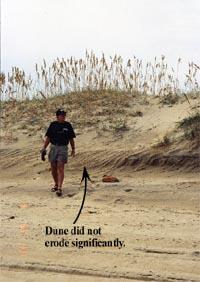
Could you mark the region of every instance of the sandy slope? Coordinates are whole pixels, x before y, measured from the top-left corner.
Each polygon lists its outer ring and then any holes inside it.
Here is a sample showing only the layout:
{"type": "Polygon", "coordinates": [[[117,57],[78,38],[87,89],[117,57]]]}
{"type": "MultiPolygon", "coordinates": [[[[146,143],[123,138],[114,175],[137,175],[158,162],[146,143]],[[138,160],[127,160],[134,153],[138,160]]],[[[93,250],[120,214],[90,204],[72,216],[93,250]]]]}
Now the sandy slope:
{"type": "MultiPolygon", "coordinates": [[[[52,184],[48,161],[44,163],[40,161],[38,151],[41,145],[38,135],[31,137],[19,132],[19,142],[8,144],[1,143],[1,225],[2,281],[41,281],[45,280],[52,281],[120,281],[136,280],[143,281],[200,281],[199,261],[200,255],[199,248],[200,244],[199,235],[200,228],[199,221],[200,180],[197,172],[189,172],[183,171],[179,168],[159,167],[150,166],[137,171],[130,166],[116,166],[120,158],[129,157],[130,153],[141,151],[153,144],[158,137],[175,127],[175,122],[187,115],[188,106],[185,102],[172,107],[159,108],[155,105],[147,106],[143,117],[129,119],[130,130],[124,133],[123,138],[107,133],[98,137],[93,129],[88,128],[77,136],[77,155],[75,159],[71,159],[65,169],[64,196],[61,200],[49,191],[52,184]],[[112,240],[119,238],[125,242],[125,247],[120,249],[114,247],[84,248],[45,248],[44,241],[48,239],[45,235],[45,226],[49,225],[55,228],[72,228],[74,220],[79,210],[83,195],[83,188],[79,184],[81,177],[82,169],[85,163],[94,182],[89,187],[83,211],[76,225],[88,228],[102,228],[102,234],[98,238],[102,240],[112,240]],[[111,173],[119,177],[120,182],[110,184],[102,183],[101,179],[104,173],[111,173]]],[[[72,237],[85,240],[92,236],[86,235],[72,237]]],[[[67,236],[58,236],[60,239],[67,236]]],[[[72,239],[71,235],[67,238],[72,239]]]]}

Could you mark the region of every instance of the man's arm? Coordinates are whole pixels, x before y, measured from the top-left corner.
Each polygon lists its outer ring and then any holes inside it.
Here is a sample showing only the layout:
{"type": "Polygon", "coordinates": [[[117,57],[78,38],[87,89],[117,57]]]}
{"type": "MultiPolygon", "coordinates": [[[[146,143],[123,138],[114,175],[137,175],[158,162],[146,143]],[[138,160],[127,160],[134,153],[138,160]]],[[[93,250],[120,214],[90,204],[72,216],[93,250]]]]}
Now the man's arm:
{"type": "Polygon", "coordinates": [[[75,154],[75,145],[74,138],[72,138],[68,141],[70,141],[71,149],[72,149],[71,156],[73,156],[74,158],[75,154]]]}
{"type": "Polygon", "coordinates": [[[46,138],[44,141],[43,149],[45,150],[46,149],[50,142],[50,139],[47,135],[46,138]]]}
{"type": "Polygon", "coordinates": [[[50,139],[52,135],[52,122],[51,122],[46,132],[45,137],[47,138],[45,138],[42,150],[46,150],[47,147],[50,142],[50,139]]]}

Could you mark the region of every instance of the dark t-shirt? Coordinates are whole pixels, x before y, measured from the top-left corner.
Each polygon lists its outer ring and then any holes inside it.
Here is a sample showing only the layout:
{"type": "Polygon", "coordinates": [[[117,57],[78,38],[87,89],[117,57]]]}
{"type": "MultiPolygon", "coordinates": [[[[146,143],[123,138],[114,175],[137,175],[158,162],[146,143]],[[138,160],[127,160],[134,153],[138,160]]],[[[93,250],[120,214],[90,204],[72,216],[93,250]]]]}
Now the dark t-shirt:
{"type": "Polygon", "coordinates": [[[75,138],[76,136],[73,129],[72,125],[69,122],[65,121],[62,123],[61,123],[57,121],[54,121],[50,123],[49,128],[48,128],[46,133],[45,136],[47,136],[50,138],[50,142],[55,145],[55,144],[64,145],[68,145],[70,139],[75,138]]]}

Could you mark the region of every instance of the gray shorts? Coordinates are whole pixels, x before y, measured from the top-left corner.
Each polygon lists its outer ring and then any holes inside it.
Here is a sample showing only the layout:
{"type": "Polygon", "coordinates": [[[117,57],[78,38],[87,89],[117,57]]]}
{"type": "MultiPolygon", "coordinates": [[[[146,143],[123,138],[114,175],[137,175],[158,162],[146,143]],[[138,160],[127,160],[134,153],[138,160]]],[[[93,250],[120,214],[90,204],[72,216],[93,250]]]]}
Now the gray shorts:
{"type": "Polygon", "coordinates": [[[65,162],[63,163],[67,163],[68,159],[68,147],[67,145],[61,146],[51,144],[50,146],[50,150],[48,154],[48,158],[49,162],[60,161],[65,162]]]}

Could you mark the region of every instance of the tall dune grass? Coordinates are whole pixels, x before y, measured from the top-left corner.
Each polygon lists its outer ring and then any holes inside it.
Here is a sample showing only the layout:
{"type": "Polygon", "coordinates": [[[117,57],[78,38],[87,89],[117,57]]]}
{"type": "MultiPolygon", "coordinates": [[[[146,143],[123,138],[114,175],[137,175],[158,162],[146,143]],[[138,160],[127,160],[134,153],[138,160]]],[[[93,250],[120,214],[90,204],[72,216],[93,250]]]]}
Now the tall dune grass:
{"type": "Polygon", "coordinates": [[[86,51],[85,59],[77,59],[72,57],[65,59],[61,59],[57,58],[51,65],[47,65],[45,59],[41,65],[35,64],[35,73],[31,76],[27,76],[24,71],[16,67],[12,67],[12,71],[6,75],[3,73],[0,74],[0,88],[2,100],[17,99],[21,100],[36,97],[46,98],[71,92],[79,92],[85,90],[91,91],[100,90],[111,90],[131,92],[137,92],[154,95],[160,95],[175,94],[183,92],[199,91],[199,84],[198,79],[200,67],[196,64],[192,62],[188,63],[188,70],[185,76],[184,85],[184,89],[181,89],[179,78],[181,59],[178,59],[176,69],[169,67],[163,55],[160,59],[155,57],[154,61],[145,63],[135,57],[129,59],[125,62],[121,56],[116,55],[107,59],[103,53],[101,57],[96,56],[93,52],[86,51]]]}

